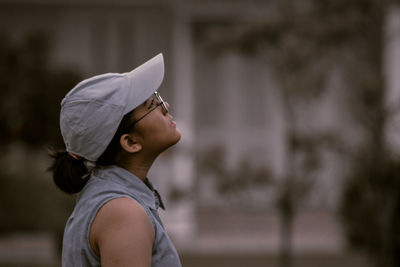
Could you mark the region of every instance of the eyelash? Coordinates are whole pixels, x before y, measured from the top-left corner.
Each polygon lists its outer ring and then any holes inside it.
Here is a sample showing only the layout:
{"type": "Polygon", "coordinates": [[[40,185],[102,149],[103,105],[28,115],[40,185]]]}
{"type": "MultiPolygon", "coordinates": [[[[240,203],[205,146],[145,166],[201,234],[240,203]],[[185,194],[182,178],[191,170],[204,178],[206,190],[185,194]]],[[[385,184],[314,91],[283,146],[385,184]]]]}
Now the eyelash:
{"type": "Polygon", "coordinates": [[[148,109],[151,109],[154,105],[154,99],[152,99],[148,109]]]}

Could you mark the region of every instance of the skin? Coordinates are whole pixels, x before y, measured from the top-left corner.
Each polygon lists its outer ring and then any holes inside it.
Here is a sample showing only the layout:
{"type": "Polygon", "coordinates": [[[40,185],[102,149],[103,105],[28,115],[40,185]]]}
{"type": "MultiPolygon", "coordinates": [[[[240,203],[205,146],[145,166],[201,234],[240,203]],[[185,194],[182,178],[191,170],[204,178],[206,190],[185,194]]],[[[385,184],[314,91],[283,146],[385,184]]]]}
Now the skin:
{"type": "MultiPolygon", "coordinates": [[[[117,198],[106,203],[98,212],[91,226],[89,237],[90,244],[94,252],[100,257],[102,267],[150,267],[151,263],[152,249],[155,236],[153,228],[149,219],[143,207],[134,200],[129,198],[117,198]]],[[[180,140],[181,135],[174,122],[171,115],[159,106],[136,124],[132,133],[122,135],[120,141],[122,149],[117,156],[116,164],[124,168],[132,173],[142,180],[146,179],[149,169],[159,154],[180,140]]],[[[134,121],[151,110],[156,103],[150,97],[146,102],[136,108],[132,114],[132,118],[134,121]]],[[[165,104],[169,107],[168,103],[165,104]]]]}

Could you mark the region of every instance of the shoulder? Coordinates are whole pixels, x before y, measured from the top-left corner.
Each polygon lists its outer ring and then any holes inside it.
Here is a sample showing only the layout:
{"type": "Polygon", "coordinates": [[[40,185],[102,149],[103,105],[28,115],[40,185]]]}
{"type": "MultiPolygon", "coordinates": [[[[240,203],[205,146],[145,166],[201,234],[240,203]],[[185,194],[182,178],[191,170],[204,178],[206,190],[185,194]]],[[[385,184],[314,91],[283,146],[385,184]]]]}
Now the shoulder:
{"type": "Polygon", "coordinates": [[[136,249],[140,250],[147,246],[150,246],[150,252],[154,239],[154,230],[147,214],[143,207],[138,202],[131,198],[125,197],[121,197],[109,201],[102,206],[97,213],[93,222],[90,228],[90,243],[94,251],[98,254],[102,251],[106,251],[109,253],[114,253],[122,250],[118,248],[133,246],[140,244],[144,245],[136,249]],[[114,248],[117,251],[109,251],[114,248]]]}
{"type": "Polygon", "coordinates": [[[142,228],[148,228],[152,229],[152,225],[148,216],[146,212],[142,206],[135,200],[131,198],[127,197],[119,197],[111,200],[104,204],[99,210],[92,224],[92,228],[99,227],[107,229],[111,229],[117,227],[130,226],[126,228],[121,228],[126,231],[145,230],[142,228]]]}
{"type": "Polygon", "coordinates": [[[108,201],[100,208],[96,217],[100,217],[106,221],[104,222],[113,221],[119,219],[123,221],[127,219],[132,219],[134,218],[139,219],[143,217],[148,217],[143,207],[135,200],[131,198],[127,197],[119,197],[108,201]],[[108,218],[111,214],[112,218],[108,218]]]}

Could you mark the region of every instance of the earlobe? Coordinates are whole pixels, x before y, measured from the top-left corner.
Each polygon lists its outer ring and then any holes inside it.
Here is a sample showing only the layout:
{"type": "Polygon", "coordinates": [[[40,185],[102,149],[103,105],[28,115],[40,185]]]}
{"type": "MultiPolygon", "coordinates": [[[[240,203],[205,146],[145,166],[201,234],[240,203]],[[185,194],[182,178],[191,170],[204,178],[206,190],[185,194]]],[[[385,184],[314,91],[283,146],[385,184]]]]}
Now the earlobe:
{"type": "Polygon", "coordinates": [[[125,134],[121,136],[120,141],[120,142],[122,149],[129,153],[135,153],[141,151],[142,147],[140,143],[130,134],[125,134]]]}

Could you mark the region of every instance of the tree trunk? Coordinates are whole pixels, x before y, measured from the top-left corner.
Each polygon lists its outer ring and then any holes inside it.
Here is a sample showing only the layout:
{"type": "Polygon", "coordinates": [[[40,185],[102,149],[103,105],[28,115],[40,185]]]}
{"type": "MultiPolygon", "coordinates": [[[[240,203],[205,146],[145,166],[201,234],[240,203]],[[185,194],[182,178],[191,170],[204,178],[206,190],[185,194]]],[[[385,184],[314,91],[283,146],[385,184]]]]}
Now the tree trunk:
{"type": "Polygon", "coordinates": [[[287,213],[281,213],[280,220],[280,226],[281,224],[280,233],[281,237],[280,244],[280,251],[279,266],[282,267],[291,267],[293,262],[292,261],[293,251],[292,247],[293,227],[293,214],[287,213]]]}
{"type": "Polygon", "coordinates": [[[280,267],[292,267],[292,261],[293,253],[292,244],[293,222],[296,210],[293,193],[294,195],[293,181],[295,178],[295,156],[296,150],[295,146],[296,130],[296,120],[294,112],[294,108],[290,100],[288,89],[284,88],[280,92],[286,122],[286,144],[287,148],[285,158],[286,167],[284,179],[281,183],[281,189],[279,199],[279,205],[278,205],[280,217],[280,267]]]}

